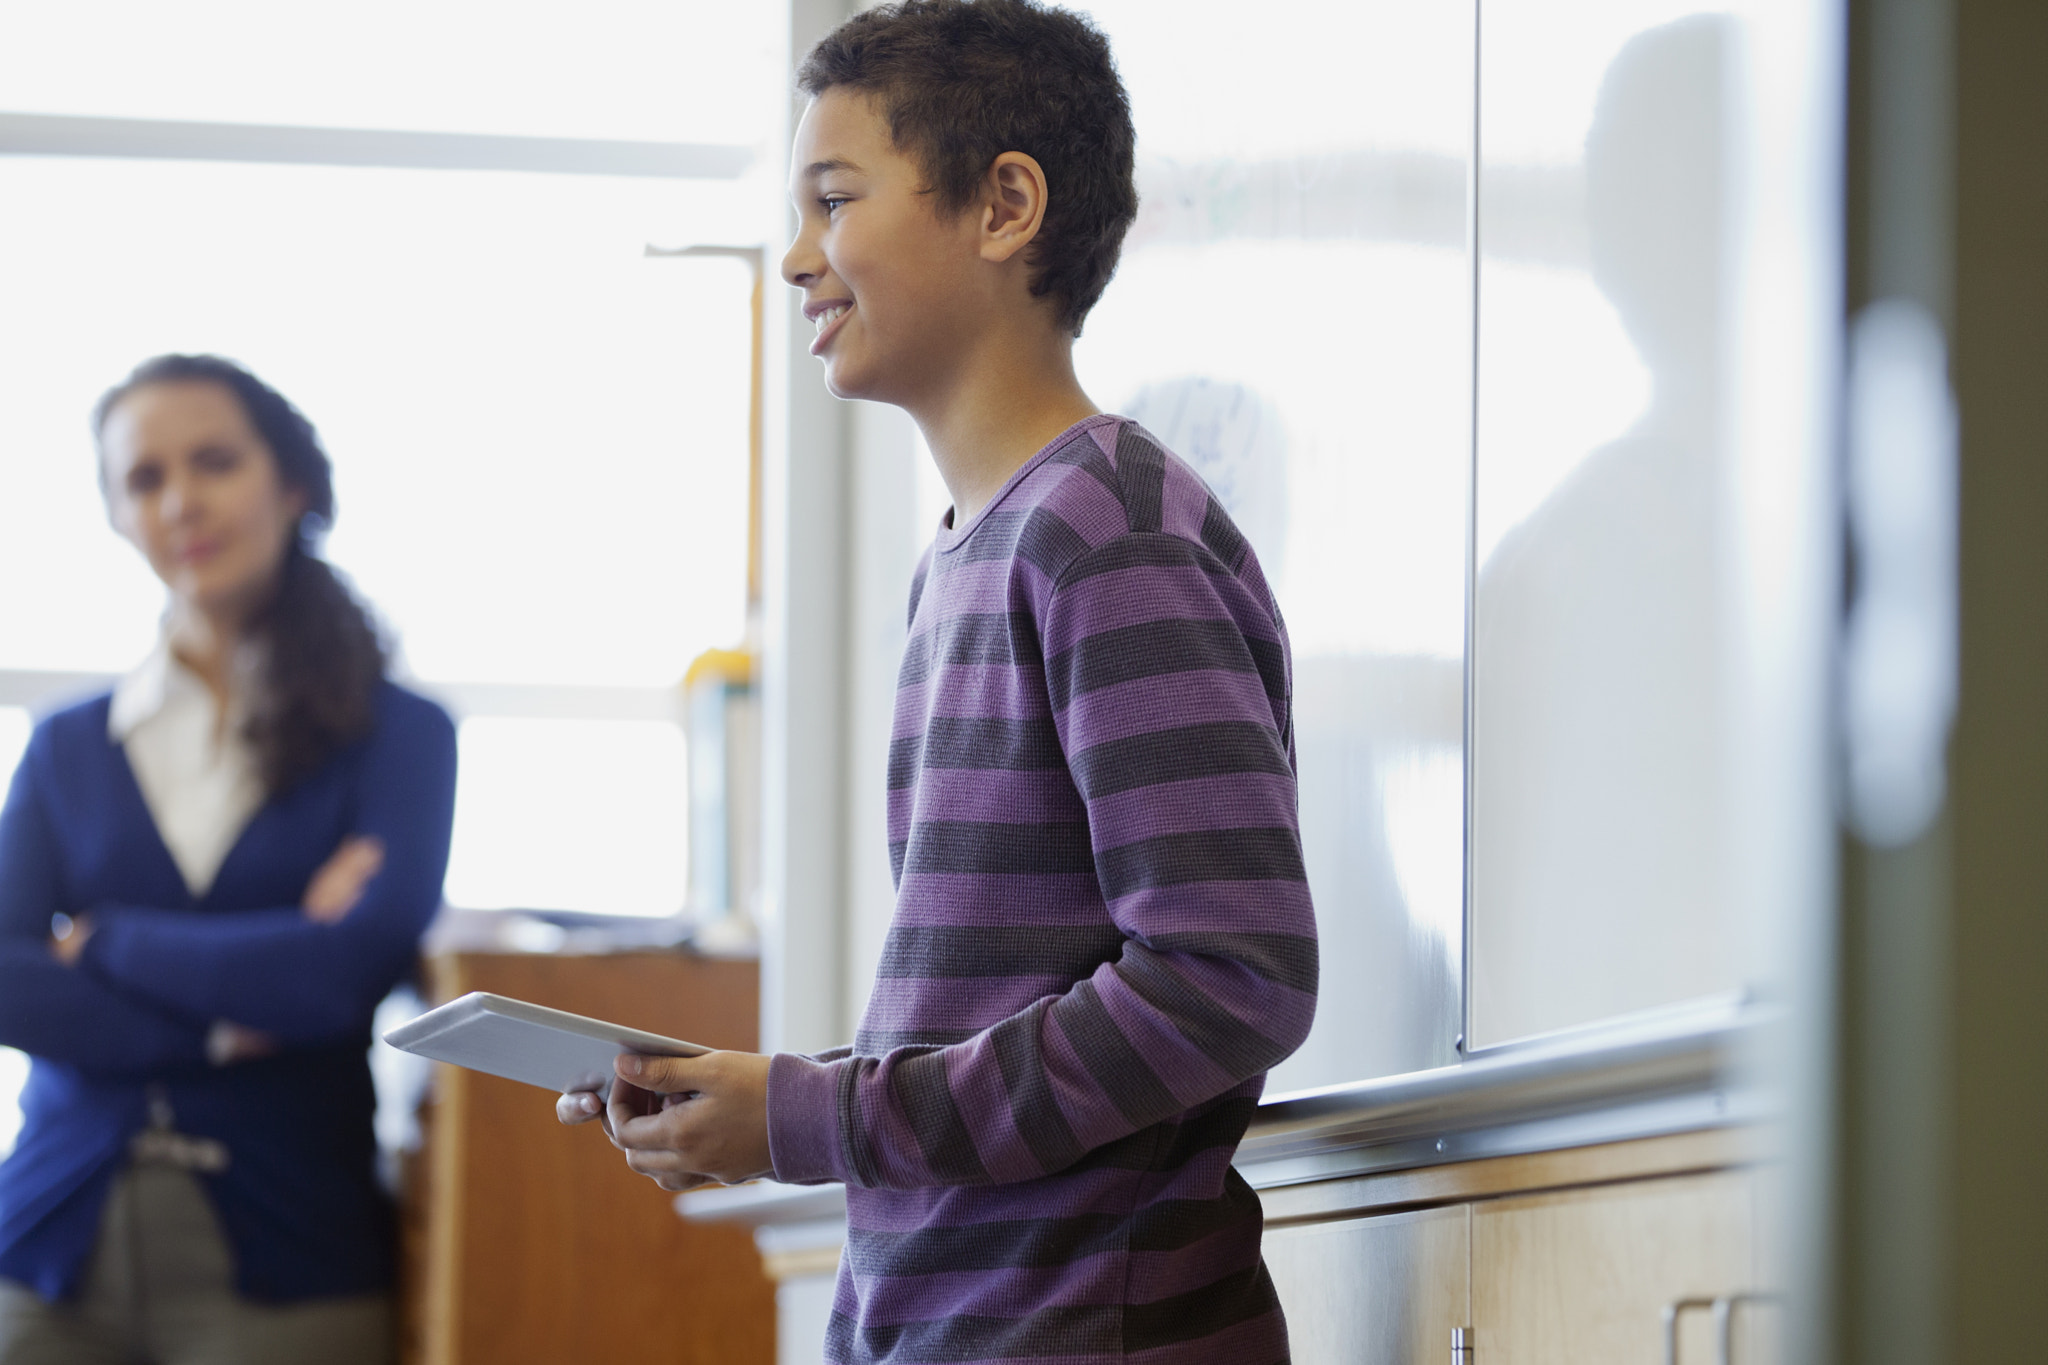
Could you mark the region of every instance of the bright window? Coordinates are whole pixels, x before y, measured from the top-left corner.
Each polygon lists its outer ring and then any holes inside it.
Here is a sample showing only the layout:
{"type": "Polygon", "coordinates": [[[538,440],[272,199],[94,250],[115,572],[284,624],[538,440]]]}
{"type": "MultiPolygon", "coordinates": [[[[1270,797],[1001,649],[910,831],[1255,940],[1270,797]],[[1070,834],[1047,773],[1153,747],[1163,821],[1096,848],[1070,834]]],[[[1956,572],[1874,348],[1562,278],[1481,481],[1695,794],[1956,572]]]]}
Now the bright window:
{"type": "Polygon", "coordinates": [[[398,631],[410,669],[430,680],[659,686],[674,683],[697,651],[738,638],[743,607],[749,276],[738,261],[644,259],[645,243],[731,229],[717,196],[677,182],[493,173],[0,158],[0,202],[41,208],[0,218],[9,325],[0,332],[0,444],[22,454],[0,468],[0,578],[48,586],[0,600],[0,667],[121,671],[149,646],[161,593],[138,559],[106,531],[85,417],[96,395],[142,357],[170,349],[215,351],[242,360],[296,401],[319,426],[335,461],[341,513],[330,551],[398,631]]]}
{"type": "MultiPolygon", "coordinates": [[[[400,673],[462,716],[456,835],[446,889],[455,905],[665,915],[683,911],[687,876],[686,769],[677,687],[693,656],[740,640],[744,624],[751,277],[734,259],[647,259],[645,246],[758,242],[764,139],[784,90],[774,6],[602,0],[567,7],[533,0],[369,0],[336,9],[240,0],[92,0],[0,12],[0,107],[19,115],[724,145],[754,152],[756,175],[741,181],[0,154],[0,583],[0,778],[13,770],[34,709],[105,685],[150,648],[162,590],[104,522],[86,416],[98,394],[150,354],[211,350],[242,361],[293,399],[319,426],[335,464],[340,518],[328,551],[393,629],[400,673]]],[[[0,1153],[12,1143],[23,1059],[0,1048],[0,1153]]],[[[219,132],[185,131],[185,155],[220,154],[219,132]]]]}
{"type": "Polygon", "coordinates": [[[5,1157],[12,1149],[22,1121],[16,1098],[27,1081],[28,1059],[26,1055],[12,1049],[0,1048],[0,1157],[5,1157]]]}
{"type": "Polygon", "coordinates": [[[47,208],[0,221],[0,260],[38,263],[8,280],[11,325],[0,333],[0,442],[37,456],[0,465],[0,579],[44,586],[0,599],[0,669],[121,672],[150,647],[162,592],[104,521],[85,416],[98,392],[141,357],[169,349],[212,350],[241,359],[293,398],[319,425],[336,465],[340,514],[329,552],[395,629],[403,671],[426,685],[520,685],[547,721],[521,726],[495,705],[491,742],[464,740],[489,779],[466,775],[449,891],[453,903],[662,914],[682,909],[686,820],[650,821],[649,791],[683,787],[681,736],[673,725],[579,731],[602,749],[606,781],[580,785],[574,810],[615,830],[648,828],[648,839],[616,839],[599,865],[581,860],[572,841],[525,838],[532,814],[563,800],[564,710],[611,708],[615,694],[673,689],[697,652],[737,642],[744,627],[749,275],[735,260],[645,259],[646,242],[731,233],[720,197],[677,182],[511,174],[0,158],[0,200],[47,208]],[[515,734],[534,738],[535,762],[514,762],[515,734]],[[622,732],[650,741],[622,750],[622,732]]]}
{"type": "MultiPolygon", "coordinates": [[[[751,275],[739,260],[647,258],[644,247],[759,240],[759,177],[726,181],[5,154],[0,174],[0,552],[0,706],[38,707],[124,672],[152,645],[162,590],[105,523],[86,418],[96,396],[145,356],[208,350],[245,362],[314,419],[335,462],[340,516],[327,550],[393,630],[400,676],[447,702],[463,720],[458,826],[447,890],[455,905],[671,914],[682,910],[686,873],[685,762],[677,688],[692,657],[741,640],[745,605],[751,275]]],[[[772,7],[605,0],[577,7],[459,0],[423,7],[373,0],[342,13],[231,0],[202,0],[177,8],[107,0],[0,16],[0,85],[9,111],[53,115],[761,146],[781,87],[772,7]]],[[[0,710],[0,761],[14,732],[27,712],[0,710]]]]}
{"type": "Polygon", "coordinates": [[[172,6],[145,0],[77,0],[57,5],[9,5],[0,10],[0,87],[8,110],[97,116],[747,144],[761,139],[769,110],[782,91],[769,4],[687,4],[669,0],[581,0],[573,6],[536,0],[367,0],[332,6],[279,4],[272,0],[191,0],[172,6]]]}
{"type": "MultiPolygon", "coordinates": [[[[27,1057],[9,1048],[0,1048],[0,1157],[4,1157],[12,1148],[20,1123],[20,1115],[15,1099],[26,1080],[27,1057]]],[[[27,740],[30,727],[29,713],[20,707],[0,707],[0,791],[6,790],[27,740]]]]}
{"type": "Polygon", "coordinates": [[[455,856],[446,888],[451,903],[478,908],[583,908],[628,914],[665,915],[683,906],[688,868],[680,856],[687,832],[687,774],[682,730],[673,723],[659,722],[489,718],[465,720],[458,735],[461,778],[456,818],[455,856]]]}
{"type": "Polygon", "coordinates": [[[4,791],[19,760],[28,738],[30,727],[30,714],[22,707],[0,706],[0,791],[4,791]]]}

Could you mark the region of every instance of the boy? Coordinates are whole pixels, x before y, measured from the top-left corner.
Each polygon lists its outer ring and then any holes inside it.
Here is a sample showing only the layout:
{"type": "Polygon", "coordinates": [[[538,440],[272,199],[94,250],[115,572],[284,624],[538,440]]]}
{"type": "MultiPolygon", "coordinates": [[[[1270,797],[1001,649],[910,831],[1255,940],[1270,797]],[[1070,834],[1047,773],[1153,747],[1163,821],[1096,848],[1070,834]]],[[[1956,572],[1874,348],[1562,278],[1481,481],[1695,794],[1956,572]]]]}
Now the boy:
{"type": "MultiPolygon", "coordinates": [[[[1129,108],[1103,38],[1082,18],[1021,0],[907,0],[856,16],[812,51],[798,78],[812,100],[796,134],[792,186],[802,221],[782,271],[803,294],[832,392],[904,406],[921,427],[955,504],[914,579],[890,763],[890,838],[899,899],[876,985],[854,1047],[819,1057],[622,1058],[607,1125],[633,1167],[670,1189],[755,1177],[847,1183],[850,1232],[825,1354],[833,1360],[1284,1362],[1287,1333],[1260,1254],[1261,1206],[1230,1164],[1270,1068],[1306,1036],[1318,978],[1314,926],[1297,840],[1287,646],[1278,613],[1249,546],[1191,470],[1131,423],[1095,410],[1073,375],[1071,342],[1110,276],[1135,207],[1129,108]]],[[[602,1117],[588,1094],[562,1098],[564,1122],[602,1117]]]]}

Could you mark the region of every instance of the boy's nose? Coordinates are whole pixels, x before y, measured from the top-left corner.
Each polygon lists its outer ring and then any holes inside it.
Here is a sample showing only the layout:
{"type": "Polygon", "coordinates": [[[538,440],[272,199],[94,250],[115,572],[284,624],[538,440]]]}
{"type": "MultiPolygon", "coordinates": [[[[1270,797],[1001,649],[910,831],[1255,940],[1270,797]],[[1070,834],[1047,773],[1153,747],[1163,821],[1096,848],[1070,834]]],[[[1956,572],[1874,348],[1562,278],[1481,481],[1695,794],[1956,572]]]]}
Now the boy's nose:
{"type": "Polygon", "coordinates": [[[800,234],[791,244],[781,261],[780,268],[781,275],[785,282],[794,287],[805,287],[818,278],[822,270],[822,262],[815,251],[807,247],[804,236],[800,234]]]}

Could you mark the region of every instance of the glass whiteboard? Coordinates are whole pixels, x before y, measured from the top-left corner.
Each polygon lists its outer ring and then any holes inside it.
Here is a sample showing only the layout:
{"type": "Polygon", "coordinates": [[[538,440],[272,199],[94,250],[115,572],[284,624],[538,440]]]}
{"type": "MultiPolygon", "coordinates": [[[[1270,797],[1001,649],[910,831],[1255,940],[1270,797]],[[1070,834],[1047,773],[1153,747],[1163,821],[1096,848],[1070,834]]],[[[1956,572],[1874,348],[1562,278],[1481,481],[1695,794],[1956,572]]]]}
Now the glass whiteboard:
{"type": "Polygon", "coordinates": [[[1392,0],[1264,7],[1256,20],[1261,59],[1245,60],[1242,6],[1105,1],[1087,7],[1110,37],[1134,104],[1142,206],[1117,275],[1076,349],[1081,378],[1096,403],[1139,419],[1199,469],[1247,533],[1271,579],[1293,643],[1302,838],[1321,939],[1322,985],[1314,1033],[1271,1077],[1268,1093],[1444,1064],[1456,1059],[1463,947],[1464,675],[1471,281],[1467,214],[1474,44],[1471,7],[1392,0]]]}
{"type": "MultiPolygon", "coordinates": [[[[1768,812],[1816,768],[1763,736],[1795,695],[1799,670],[1763,678],[1779,604],[1812,600],[1815,580],[1783,552],[1827,542],[1798,520],[1820,445],[1798,445],[1797,407],[1826,393],[1826,371],[1798,349],[1826,306],[1822,270],[1799,270],[1758,224],[1780,212],[1798,240],[1817,236],[1825,201],[1784,152],[1811,141],[1826,69],[1782,66],[1784,27],[1814,23],[1819,7],[1797,3],[1703,8],[1694,0],[1485,0],[1480,27],[1469,1025],[1479,1047],[1752,988],[1767,883],[1798,861],[1760,869],[1789,840],[1768,812]],[[1791,395],[1780,413],[1758,405],[1774,385],[1791,395]],[[1769,108],[1772,79],[1795,97],[1769,108]]],[[[1808,662],[1825,656],[1825,624],[1807,635],[1808,662]]],[[[1786,732],[1800,746],[1821,741],[1815,725],[1786,732]]]]}

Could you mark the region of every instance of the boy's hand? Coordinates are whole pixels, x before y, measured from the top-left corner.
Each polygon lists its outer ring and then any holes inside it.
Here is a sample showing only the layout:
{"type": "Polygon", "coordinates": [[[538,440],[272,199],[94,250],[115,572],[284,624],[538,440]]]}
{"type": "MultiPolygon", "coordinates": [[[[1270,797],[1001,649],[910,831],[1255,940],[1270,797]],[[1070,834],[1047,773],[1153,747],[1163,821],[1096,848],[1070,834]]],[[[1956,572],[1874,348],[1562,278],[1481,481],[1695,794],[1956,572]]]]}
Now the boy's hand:
{"type": "Polygon", "coordinates": [[[616,1075],[609,1105],[600,1106],[594,1093],[579,1092],[559,1097],[557,1119],[571,1125],[601,1118],[613,1143],[626,1153],[628,1166],[670,1191],[682,1191],[710,1183],[735,1183],[772,1174],[765,1101],[770,1057],[738,1052],[714,1052],[693,1058],[669,1058],[624,1054],[615,1060],[616,1075]]]}

